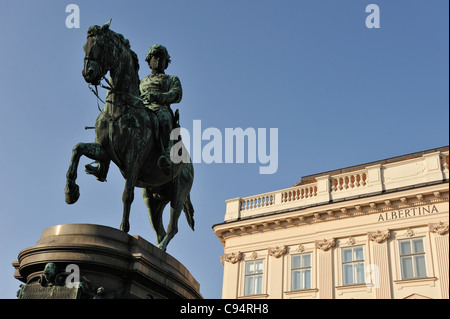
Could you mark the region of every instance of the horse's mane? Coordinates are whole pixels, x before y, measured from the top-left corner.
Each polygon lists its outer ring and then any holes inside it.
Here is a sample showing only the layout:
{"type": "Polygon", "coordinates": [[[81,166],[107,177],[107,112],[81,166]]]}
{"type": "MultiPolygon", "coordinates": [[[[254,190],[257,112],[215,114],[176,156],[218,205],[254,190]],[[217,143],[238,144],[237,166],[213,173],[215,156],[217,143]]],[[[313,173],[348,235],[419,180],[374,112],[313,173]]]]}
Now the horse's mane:
{"type": "Polygon", "coordinates": [[[138,72],[139,68],[139,62],[137,54],[132,50],[130,44],[129,40],[125,38],[122,34],[114,32],[108,28],[104,29],[106,28],[96,25],[94,25],[89,28],[87,32],[87,37],[102,36],[106,36],[114,41],[118,44],[120,44],[125,47],[126,50],[128,50],[132,57],[134,66],[135,67],[135,71],[138,72]]]}

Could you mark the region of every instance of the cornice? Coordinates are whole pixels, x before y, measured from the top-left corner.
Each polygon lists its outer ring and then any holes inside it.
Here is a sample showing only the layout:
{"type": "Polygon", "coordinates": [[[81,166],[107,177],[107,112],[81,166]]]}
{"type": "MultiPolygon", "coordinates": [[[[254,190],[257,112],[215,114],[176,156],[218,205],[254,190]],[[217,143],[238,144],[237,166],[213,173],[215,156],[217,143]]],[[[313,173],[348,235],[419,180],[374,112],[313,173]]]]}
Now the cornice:
{"type": "Polygon", "coordinates": [[[276,213],[218,224],[212,227],[216,234],[223,244],[225,244],[225,239],[234,236],[248,235],[261,232],[292,227],[300,227],[317,223],[328,222],[361,216],[366,216],[372,214],[378,214],[399,209],[411,208],[426,205],[430,205],[449,201],[449,195],[448,184],[441,184],[418,188],[416,193],[412,193],[410,189],[387,194],[364,198],[351,199],[316,207],[312,207],[280,213],[276,213]]]}

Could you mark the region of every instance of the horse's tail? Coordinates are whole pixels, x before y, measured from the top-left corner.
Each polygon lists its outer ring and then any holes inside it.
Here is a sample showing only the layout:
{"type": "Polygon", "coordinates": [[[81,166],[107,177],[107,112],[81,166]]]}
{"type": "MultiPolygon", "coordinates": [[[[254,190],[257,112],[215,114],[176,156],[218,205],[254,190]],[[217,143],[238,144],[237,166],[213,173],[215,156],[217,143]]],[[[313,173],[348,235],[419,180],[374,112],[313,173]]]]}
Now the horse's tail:
{"type": "Polygon", "coordinates": [[[195,225],[194,218],[194,209],[190,199],[190,194],[188,194],[188,195],[185,201],[184,200],[183,208],[188,224],[191,228],[193,231],[194,229],[194,223],[195,225]]]}

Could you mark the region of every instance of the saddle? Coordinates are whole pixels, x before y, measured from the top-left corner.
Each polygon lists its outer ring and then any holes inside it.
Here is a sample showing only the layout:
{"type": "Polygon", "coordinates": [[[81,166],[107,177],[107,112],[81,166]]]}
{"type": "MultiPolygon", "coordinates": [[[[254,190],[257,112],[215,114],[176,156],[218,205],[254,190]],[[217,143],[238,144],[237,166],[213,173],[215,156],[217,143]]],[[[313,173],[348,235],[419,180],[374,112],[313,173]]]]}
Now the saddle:
{"type": "MultiPolygon", "coordinates": [[[[160,134],[159,125],[159,121],[155,113],[156,112],[149,108],[145,108],[149,111],[150,117],[150,123],[147,124],[147,127],[149,127],[154,135],[157,142],[157,147],[159,151],[162,151],[161,137],[160,134]]],[[[177,108],[175,112],[169,107],[170,113],[171,111],[173,121],[172,122],[172,127],[173,129],[180,128],[179,118],[180,118],[178,109],[177,108]]],[[[181,134],[180,136],[179,134],[178,139],[175,143],[181,141],[181,134]]]]}

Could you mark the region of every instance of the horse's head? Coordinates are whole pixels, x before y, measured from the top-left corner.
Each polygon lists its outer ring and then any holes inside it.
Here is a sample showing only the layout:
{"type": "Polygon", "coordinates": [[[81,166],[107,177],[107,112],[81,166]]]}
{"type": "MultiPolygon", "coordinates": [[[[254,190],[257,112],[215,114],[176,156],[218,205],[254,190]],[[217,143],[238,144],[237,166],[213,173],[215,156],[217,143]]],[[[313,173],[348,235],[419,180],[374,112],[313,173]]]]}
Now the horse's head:
{"type": "Polygon", "coordinates": [[[108,50],[109,50],[107,41],[111,20],[102,26],[94,25],[89,28],[87,34],[87,41],[83,48],[85,52],[84,66],[82,74],[86,82],[91,84],[98,85],[103,77],[108,72],[110,64],[108,50]]]}
{"type": "Polygon", "coordinates": [[[91,84],[98,85],[107,72],[112,69],[117,62],[118,56],[121,53],[124,46],[129,48],[129,42],[123,38],[123,36],[109,29],[112,20],[102,26],[95,25],[90,27],[87,32],[87,41],[83,48],[85,52],[84,65],[82,74],[86,82],[91,84]]]}

